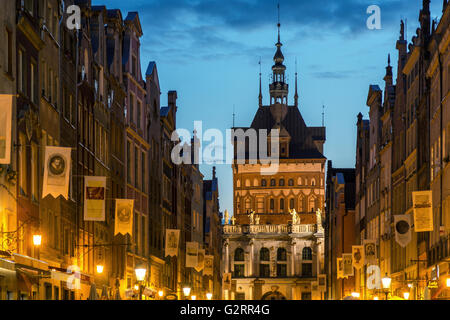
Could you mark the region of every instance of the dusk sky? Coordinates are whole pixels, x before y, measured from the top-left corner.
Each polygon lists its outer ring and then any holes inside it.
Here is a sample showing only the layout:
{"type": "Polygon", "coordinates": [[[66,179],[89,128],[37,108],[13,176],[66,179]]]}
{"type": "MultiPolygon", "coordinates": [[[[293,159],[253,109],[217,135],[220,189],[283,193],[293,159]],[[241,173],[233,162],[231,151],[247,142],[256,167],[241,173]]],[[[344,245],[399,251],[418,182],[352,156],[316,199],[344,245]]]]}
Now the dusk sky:
{"type": "MultiPolygon", "coordinates": [[[[258,106],[259,70],[259,60],[261,56],[264,105],[269,103],[268,87],[277,34],[277,0],[154,0],[93,0],[93,5],[106,5],[108,9],[120,8],[125,19],[128,11],[139,11],[144,35],[141,41],[141,61],[143,74],[149,61],[156,61],[161,85],[161,105],[167,105],[167,91],[175,89],[178,93],[177,127],[193,131],[193,121],[203,121],[203,129],[216,128],[224,132],[233,125],[233,105],[235,105],[236,126],[250,126],[258,106]]],[[[320,126],[322,122],[322,105],[325,105],[325,124],[327,128],[327,139],[324,154],[337,167],[355,167],[356,122],[359,111],[368,119],[367,95],[370,84],[377,84],[384,90],[384,76],[389,52],[396,76],[397,55],[395,45],[399,35],[400,19],[407,19],[407,38],[409,43],[418,25],[418,16],[423,0],[386,0],[382,1],[366,0],[281,0],[281,40],[291,90],[289,103],[293,104],[295,69],[295,60],[298,60],[300,110],[308,126],[320,126]],[[366,28],[367,8],[375,4],[381,8],[382,30],[370,30],[366,28]]],[[[217,165],[217,172],[219,180],[221,212],[227,209],[232,213],[232,173],[230,165],[217,165]]],[[[431,0],[432,17],[441,16],[442,0],[431,0]]],[[[211,167],[205,165],[201,168],[206,180],[211,178],[211,167]]]]}

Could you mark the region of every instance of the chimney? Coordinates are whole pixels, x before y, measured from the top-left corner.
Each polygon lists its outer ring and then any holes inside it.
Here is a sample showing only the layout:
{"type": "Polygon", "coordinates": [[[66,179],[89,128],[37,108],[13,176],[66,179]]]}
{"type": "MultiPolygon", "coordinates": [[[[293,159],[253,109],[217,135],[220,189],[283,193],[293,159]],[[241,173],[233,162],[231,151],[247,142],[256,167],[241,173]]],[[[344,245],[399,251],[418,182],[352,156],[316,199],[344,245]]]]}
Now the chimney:
{"type": "Polygon", "coordinates": [[[169,91],[168,94],[168,106],[171,107],[176,107],[177,95],[177,91],[169,91]]]}
{"type": "Polygon", "coordinates": [[[216,177],[216,168],[214,165],[213,170],[213,181],[216,177]]]}

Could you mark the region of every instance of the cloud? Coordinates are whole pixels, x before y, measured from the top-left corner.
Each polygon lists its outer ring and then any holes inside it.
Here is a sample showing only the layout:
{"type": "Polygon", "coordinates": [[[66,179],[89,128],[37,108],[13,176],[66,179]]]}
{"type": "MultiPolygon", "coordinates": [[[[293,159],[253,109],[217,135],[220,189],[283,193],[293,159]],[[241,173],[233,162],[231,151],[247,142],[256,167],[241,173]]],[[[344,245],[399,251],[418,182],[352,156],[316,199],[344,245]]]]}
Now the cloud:
{"type": "MultiPolygon", "coordinates": [[[[247,40],[249,35],[271,28],[275,33],[277,14],[277,0],[136,0],[129,4],[125,3],[121,0],[94,0],[95,4],[105,4],[110,8],[116,6],[125,11],[139,11],[144,33],[144,45],[150,53],[161,61],[175,59],[180,59],[180,50],[187,62],[193,54],[197,59],[205,59],[244,55],[253,55],[258,47],[247,40]]],[[[369,16],[366,12],[368,6],[381,1],[367,0],[340,0],[336,1],[324,0],[305,1],[301,0],[281,0],[281,21],[284,29],[295,35],[294,39],[320,38],[325,34],[346,37],[355,37],[367,32],[366,21],[369,16]]],[[[379,5],[381,9],[383,28],[398,25],[401,13],[405,16],[409,13],[417,15],[416,9],[409,1],[401,0],[384,0],[379,5]]]]}

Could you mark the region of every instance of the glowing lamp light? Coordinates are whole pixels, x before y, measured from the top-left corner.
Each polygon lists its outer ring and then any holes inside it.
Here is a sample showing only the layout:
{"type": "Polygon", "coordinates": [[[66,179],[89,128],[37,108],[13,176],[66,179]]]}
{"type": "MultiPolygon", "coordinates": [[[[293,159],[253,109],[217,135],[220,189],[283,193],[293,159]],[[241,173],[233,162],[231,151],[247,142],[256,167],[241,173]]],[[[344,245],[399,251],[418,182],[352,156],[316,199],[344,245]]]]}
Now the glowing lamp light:
{"type": "Polygon", "coordinates": [[[403,296],[405,300],[409,300],[410,294],[409,292],[405,292],[404,291],[403,296]]]}
{"type": "Polygon", "coordinates": [[[382,284],[384,289],[389,289],[391,284],[392,279],[389,276],[388,278],[387,272],[384,278],[383,276],[382,280],[381,278],[382,284]]]}
{"type": "Polygon", "coordinates": [[[355,298],[360,298],[360,293],[356,292],[354,292],[350,295],[355,298]]]}
{"type": "Polygon", "coordinates": [[[98,265],[96,266],[97,272],[98,274],[102,274],[104,270],[104,266],[102,265],[98,265]]]}
{"type": "Polygon", "coordinates": [[[144,281],[146,273],[147,270],[144,268],[139,268],[135,269],[136,278],[138,282],[144,281]]]}
{"type": "Polygon", "coordinates": [[[185,287],[183,288],[183,292],[186,298],[187,297],[190,295],[191,289],[190,287],[185,287]]]}
{"type": "Polygon", "coordinates": [[[158,292],[159,297],[162,298],[164,294],[164,293],[162,290],[158,292]]]}
{"type": "Polygon", "coordinates": [[[135,285],[134,288],[136,291],[139,290],[139,286],[137,285],[135,285]]]}
{"type": "Polygon", "coordinates": [[[207,293],[206,296],[208,300],[212,300],[213,294],[211,293],[207,293]]]}
{"type": "Polygon", "coordinates": [[[450,288],[450,277],[446,279],[446,284],[447,288],[450,288]]]}
{"type": "Polygon", "coordinates": [[[196,300],[196,296],[194,294],[191,298],[192,300],[196,300]]]}
{"type": "Polygon", "coordinates": [[[42,236],[40,235],[34,235],[33,238],[33,244],[36,246],[41,246],[42,240],[42,236]]]}
{"type": "Polygon", "coordinates": [[[372,299],[375,300],[379,300],[378,296],[376,296],[372,299]]]}

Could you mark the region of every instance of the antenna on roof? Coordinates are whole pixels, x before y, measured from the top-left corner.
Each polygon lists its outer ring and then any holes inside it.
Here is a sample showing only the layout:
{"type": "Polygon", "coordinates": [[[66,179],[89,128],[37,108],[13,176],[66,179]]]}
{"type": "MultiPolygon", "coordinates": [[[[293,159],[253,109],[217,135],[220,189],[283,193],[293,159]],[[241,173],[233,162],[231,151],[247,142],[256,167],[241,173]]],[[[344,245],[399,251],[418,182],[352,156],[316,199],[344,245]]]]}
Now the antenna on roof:
{"type": "Polygon", "coordinates": [[[233,128],[235,128],[235,105],[233,105],[233,128]]]}
{"type": "Polygon", "coordinates": [[[326,126],[325,125],[325,106],[323,103],[322,110],[323,108],[322,115],[322,127],[326,126]]]}

